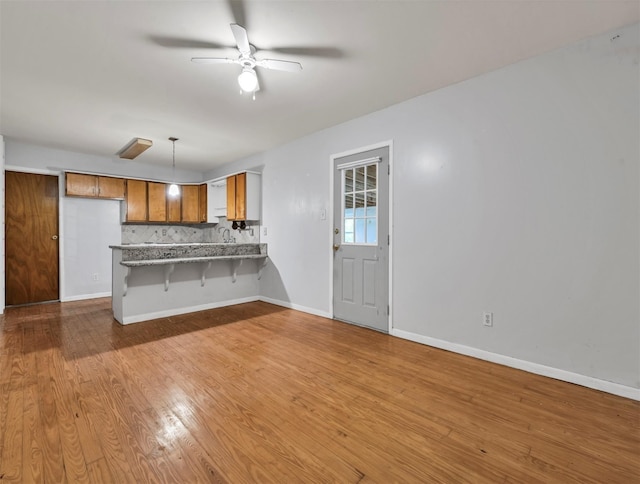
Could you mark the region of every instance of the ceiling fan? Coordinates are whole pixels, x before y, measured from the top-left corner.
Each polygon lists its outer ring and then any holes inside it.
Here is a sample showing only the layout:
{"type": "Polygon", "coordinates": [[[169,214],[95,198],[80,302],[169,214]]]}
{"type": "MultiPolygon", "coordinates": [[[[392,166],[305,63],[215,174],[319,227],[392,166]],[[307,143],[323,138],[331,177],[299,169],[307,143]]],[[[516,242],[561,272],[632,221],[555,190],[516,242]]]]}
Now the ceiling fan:
{"type": "Polygon", "coordinates": [[[256,48],[249,43],[246,29],[240,25],[235,23],[230,25],[240,54],[237,59],[227,58],[193,57],[191,60],[196,63],[213,64],[232,63],[242,65],[242,71],[238,77],[238,82],[242,92],[252,93],[254,100],[256,91],[260,90],[258,79],[255,70],[256,67],[261,67],[269,69],[292,72],[298,72],[302,70],[302,66],[299,62],[271,59],[255,59],[256,48]]]}

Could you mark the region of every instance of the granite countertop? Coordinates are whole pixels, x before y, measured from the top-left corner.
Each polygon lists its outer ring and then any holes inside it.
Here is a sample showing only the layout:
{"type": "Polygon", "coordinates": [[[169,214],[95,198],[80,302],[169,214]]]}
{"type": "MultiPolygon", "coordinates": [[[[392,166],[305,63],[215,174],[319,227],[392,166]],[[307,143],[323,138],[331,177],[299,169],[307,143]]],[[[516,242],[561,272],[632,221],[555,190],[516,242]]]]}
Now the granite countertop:
{"type": "Polygon", "coordinates": [[[113,249],[122,250],[122,260],[120,264],[131,267],[169,264],[174,263],[205,262],[216,260],[251,259],[267,258],[267,244],[261,243],[180,243],[178,244],[125,244],[108,246],[113,249]]]}
{"type": "Polygon", "coordinates": [[[161,248],[184,247],[203,247],[212,246],[210,247],[223,246],[227,247],[236,246],[259,246],[267,244],[255,243],[233,243],[225,242],[227,243],[219,242],[194,242],[190,243],[152,243],[130,244],[120,244],[110,245],[109,248],[116,249],[138,249],[161,248]]]}

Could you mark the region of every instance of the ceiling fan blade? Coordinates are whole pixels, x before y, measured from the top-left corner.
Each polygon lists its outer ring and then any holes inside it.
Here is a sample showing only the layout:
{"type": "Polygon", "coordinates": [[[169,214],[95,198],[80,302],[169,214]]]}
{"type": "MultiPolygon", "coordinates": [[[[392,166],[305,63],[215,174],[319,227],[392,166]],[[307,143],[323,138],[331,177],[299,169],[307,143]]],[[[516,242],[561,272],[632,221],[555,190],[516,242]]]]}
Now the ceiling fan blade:
{"type": "Polygon", "coordinates": [[[234,19],[235,23],[241,25],[245,26],[247,25],[245,8],[244,4],[244,0],[227,0],[227,3],[231,11],[233,19],[234,19]]]}
{"type": "Polygon", "coordinates": [[[251,55],[251,50],[246,31],[241,25],[237,24],[231,24],[231,29],[236,41],[237,46],[242,55],[251,55]]]}
{"type": "Polygon", "coordinates": [[[174,48],[205,49],[214,49],[229,48],[230,46],[208,41],[189,38],[165,36],[150,35],[147,38],[152,42],[163,47],[174,48]]]}
{"type": "Polygon", "coordinates": [[[336,59],[345,57],[345,54],[343,50],[332,46],[314,46],[312,47],[274,47],[267,49],[263,49],[263,50],[280,54],[296,56],[303,56],[327,58],[336,58],[336,59]]]}
{"type": "Polygon", "coordinates": [[[262,67],[269,69],[284,71],[293,72],[298,72],[302,70],[302,65],[297,62],[280,60],[268,59],[264,59],[256,61],[256,65],[262,67]]]}
{"type": "Polygon", "coordinates": [[[190,60],[195,63],[210,64],[236,63],[237,63],[237,59],[223,58],[218,58],[198,57],[194,57],[190,60]]]}

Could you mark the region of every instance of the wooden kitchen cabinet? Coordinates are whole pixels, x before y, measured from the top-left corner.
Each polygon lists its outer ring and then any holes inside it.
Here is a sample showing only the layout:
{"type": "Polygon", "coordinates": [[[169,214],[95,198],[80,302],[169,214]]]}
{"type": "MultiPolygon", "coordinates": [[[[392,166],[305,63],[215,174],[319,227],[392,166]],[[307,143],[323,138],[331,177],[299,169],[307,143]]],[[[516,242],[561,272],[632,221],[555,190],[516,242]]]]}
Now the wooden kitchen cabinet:
{"type": "Polygon", "coordinates": [[[99,198],[118,199],[125,199],[125,180],[121,178],[101,176],[97,176],[98,196],[99,198]]]}
{"type": "Polygon", "coordinates": [[[199,187],[199,221],[202,223],[206,223],[208,220],[208,204],[207,195],[208,191],[207,184],[200,184],[199,187]]]}
{"type": "Polygon", "coordinates": [[[181,207],[182,187],[180,187],[180,194],[174,197],[170,196],[167,196],[167,202],[168,222],[179,223],[181,222],[181,207]]]}
{"type": "Polygon", "coordinates": [[[179,195],[173,197],[168,194],[168,183],[129,179],[126,184],[126,197],[124,206],[122,210],[124,214],[123,222],[148,223],[173,223],[198,224],[207,221],[207,185],[181,185],[179,195]]]}
{"type": "Polygon", "coordinates": [[[125,180],[120,178],[96,175],[67,172],[65,175],[65,194],[68,196],[73,196],[90,198],[121,199],[125,199],[125,180]]]}
{"type": "Polygon", "coordinates": [[[91,175],[67,172],[65,175],[65,195],[69,196],[90,197],[96,197],[97,175],[91,175]]]}
{"type": "Polygon", "coordinates": [[[200,207],[199,202],[199,185],[183,185],[181,188],[181,222],[186,223],[200,223],[200,218],[199,211],[200,207]]]}
{"type": "Polygon", "coordinates": [[[227,220],[237,221],[248,220],[260,220],[260,174],[246,172],[227,177],[227,220]]]}
{"type": "Polygon", "coordinates": [[[144,222],[148,221],[148,215],[147,186],[147,182],[143,180],[136,180],[128,179],[126,185],[126,222],[144,222]]]}
{"type": "Polygon", "coordinates": [[[167,222],[167,191],[168,187],[166,183],[154,182],[147,182],[147,190],[148,222],[167,222]]]}

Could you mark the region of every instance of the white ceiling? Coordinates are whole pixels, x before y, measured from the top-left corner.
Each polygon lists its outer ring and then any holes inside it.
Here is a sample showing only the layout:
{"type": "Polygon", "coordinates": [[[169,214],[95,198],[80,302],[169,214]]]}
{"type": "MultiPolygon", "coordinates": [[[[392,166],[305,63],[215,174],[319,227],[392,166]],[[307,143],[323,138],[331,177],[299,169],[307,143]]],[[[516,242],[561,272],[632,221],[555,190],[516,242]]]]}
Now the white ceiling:
{"type": "Polygon", "coordinates": [[[1,40],[0,89],[0,133],[13,139],[66,150],[112,157],[133,137],[150,138],[155,145],[135,160],[153,165],[171,165],[171,136],[178,137],[175,156],[180,167],[205,172],[221,164],[283,144],[288,141],[442,87],[588,37],[639,21],[639,1],[578,0],[422,1],[184,1],[0,1],[1,40]],[[203,65],[190,62],[191,56],[236,57],[230,22],[245,25],[251,42],[259,49],[257,57],[300,61],[305,69],[300,73],[260,70],[261,89],[255,101],[240,95],[236,79],[241,67],[232,64],[203,65]]]}

